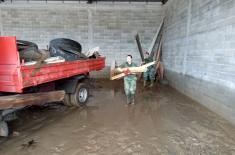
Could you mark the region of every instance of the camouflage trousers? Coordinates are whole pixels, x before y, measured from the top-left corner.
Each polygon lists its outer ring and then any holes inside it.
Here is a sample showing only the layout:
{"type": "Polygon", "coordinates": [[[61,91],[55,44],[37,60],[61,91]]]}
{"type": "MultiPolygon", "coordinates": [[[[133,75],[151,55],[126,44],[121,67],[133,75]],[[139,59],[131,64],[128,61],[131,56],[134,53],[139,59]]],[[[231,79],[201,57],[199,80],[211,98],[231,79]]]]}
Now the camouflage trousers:
{"type": "Polygon", "coordinates": [[[150,80],[151,81],[155,80],[155,75],[156,73],[154,68],[152,67],[150,68],[148,68],[146,72],[144,72],[143,76],[145,81],[150,80]]]}
{"type": "Polygon", "coordinates": [[[126,96],[133,95],[135,95],[136,87],[136,80],[128,80],[124,79],[124,88],[126,96]]]}

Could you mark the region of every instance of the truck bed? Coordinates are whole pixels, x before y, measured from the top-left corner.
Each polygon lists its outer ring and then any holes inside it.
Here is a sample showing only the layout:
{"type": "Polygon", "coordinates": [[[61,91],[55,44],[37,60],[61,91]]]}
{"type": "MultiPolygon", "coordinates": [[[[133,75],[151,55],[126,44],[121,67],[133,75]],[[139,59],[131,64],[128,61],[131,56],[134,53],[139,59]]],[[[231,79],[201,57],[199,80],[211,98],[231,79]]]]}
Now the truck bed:
{"type": "Polygon", "coordinates": [[[17,37],[11,36],[7,37],[0,37],[0,92],[22,93],[24,88],[30,87],[49,82],[71,77],[76,75],[87,74],[92,71],[104,69],[105,65],[105,58],[101,57],[96,59],[78,60],[74,61],[69,61],[51,64],[38,64],[29,66],[25,66],[21,64],[19,56],[19,52],[17,51],[16,38],[17,37]]]}

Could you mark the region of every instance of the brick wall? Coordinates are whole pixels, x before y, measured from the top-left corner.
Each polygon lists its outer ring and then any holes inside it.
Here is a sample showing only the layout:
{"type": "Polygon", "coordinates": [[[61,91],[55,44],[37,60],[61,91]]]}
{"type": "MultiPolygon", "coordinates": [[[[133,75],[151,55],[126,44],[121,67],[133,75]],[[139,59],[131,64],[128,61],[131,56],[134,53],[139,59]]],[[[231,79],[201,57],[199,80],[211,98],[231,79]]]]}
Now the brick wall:
{"type": "Polygon", "coordinates": [[[166,75],[169,80],[171,85],[183,93],[198,101],[212,110],[220,114],[235,124],[235,65],[235,1],[233,0],[222,1],[216,0],[169,0],[165,8],[166,22],[164,32],[163,55],[163,60],[167,70],[166,75]]]}
{"type": "Polygon", "coordinates": [[[63,37],[70,38],[79,41],[82,45],[84,51],[95,46],[100,46],[100,53],[107,57],[107,67],[111,64],[112,60],[116,60],[119,64],[124,61],[127,54],[132,54],[135,61],[139,62],[140,58],[134,38],[135,33],[139,31],[144,48],[147,50],[159,26],[164,12],[161,3],[150,3],[152,4],[140,3],[133,4],[125,3],[114,3],[116,4],[108,3],[98,4],[89,5],[85,4],[4,4],[0,6],[0,19],[2,19],[0,26],[2,28],[1,35],[16,35],[18,39],[30,40],[37,43],[42,48],[46,48],[50,40],[54,38],[63,37]]]}

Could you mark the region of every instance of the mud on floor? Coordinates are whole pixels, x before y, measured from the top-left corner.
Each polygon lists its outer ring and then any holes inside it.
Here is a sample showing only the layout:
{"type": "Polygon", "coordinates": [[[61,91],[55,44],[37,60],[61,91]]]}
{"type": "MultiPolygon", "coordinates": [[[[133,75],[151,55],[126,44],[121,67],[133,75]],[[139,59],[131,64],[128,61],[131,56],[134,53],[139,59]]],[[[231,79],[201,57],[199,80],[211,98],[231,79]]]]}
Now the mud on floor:
{"type": "Polygon", "coordinates": [[[107,155],[114,154],[118,155],[133,154],[147,155],[166,154],[164,155],[185,154],[216,154],[231,155],[235,154],[235,128],[226,121],[212,112],[173,89],[167,86],[158,85],[151,89],[143,89],[139,83],[136,101],[136,105],[129,106],[125,106],[125,98],[123,90],[122,82],[94,81],[88,106],[82,108],[66,107],[60,104],[54,104],[50,106],[42,107],[35,107],[21,111],[19,120],[11,122],[10,126],[13,131],[12,135],[8,139],[0,138],[0,154],[3,155],[68,155],[107,155]]]}

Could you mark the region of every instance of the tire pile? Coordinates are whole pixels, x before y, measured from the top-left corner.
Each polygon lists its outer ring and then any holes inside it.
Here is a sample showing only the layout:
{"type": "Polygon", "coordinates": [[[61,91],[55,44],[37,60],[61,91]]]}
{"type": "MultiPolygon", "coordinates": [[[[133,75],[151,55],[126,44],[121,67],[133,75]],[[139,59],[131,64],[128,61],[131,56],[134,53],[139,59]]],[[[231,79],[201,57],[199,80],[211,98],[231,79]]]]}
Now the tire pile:
{"type": "Polygon", "coordinates": [[[99,53],[98,55],[97,52],[93,55],[88,57],[81,52],[82,51],[82,47],[81,44],[73,40],[65,38],[58,38],[50,41],[49,46],[49,50],[40,50],[38,47],[38,45],[32,42],[28,41],[21,40],[17,40],[17,45],[20,57],[20,59],[26,61],[24,62],[37,61],[42,61],[50,57],[55,57],[59,56],[64,58],[66,62],[67,61],[82,60],[86,59],[95,58],[99,57],[99,53]]]}
{"type": "Polygon", "coordinates": [[[88,59],[82,52],[81,54],[82,48],[82,46],[77,42],[73,40],[64,38],[59,38],[57,39],[51,40],[49,45],[49,49],[51,56],[59,56],[63,57],[66,61],[71,61],[75,60],[88,59]]]}
{"type": "Polygon", "coordinates": [[[43,50],[39,50],[37,44],[36,44],[32,42],[21,40],[17,40],[17,46],[19,53],[21,61],[23,58],[25,62],[36,61],[41,60],[39,59],[45,58],[45,59],[51,56],[48,55],[50,55],[48,51],[43,50]]]}

